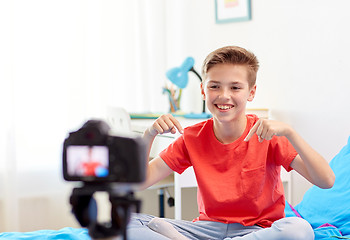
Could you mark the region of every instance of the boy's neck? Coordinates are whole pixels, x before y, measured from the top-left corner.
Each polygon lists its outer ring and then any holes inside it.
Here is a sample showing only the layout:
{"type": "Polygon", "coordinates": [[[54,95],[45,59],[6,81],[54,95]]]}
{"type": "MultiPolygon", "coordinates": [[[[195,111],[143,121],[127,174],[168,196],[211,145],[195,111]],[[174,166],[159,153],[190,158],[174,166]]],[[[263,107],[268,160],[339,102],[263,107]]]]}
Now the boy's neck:
{"type": "Polygon", "coordinates": [[[213,126],[215,135],[218,140],[219,141],[224,144],[228,144],[233,142],[240,138],[244,132],[247,124],[247,119],[245,115],[242,115],[241,117],[232,121],[228,122],[219,122],[218,120],[214,119],[214,124],[213,126]]]}

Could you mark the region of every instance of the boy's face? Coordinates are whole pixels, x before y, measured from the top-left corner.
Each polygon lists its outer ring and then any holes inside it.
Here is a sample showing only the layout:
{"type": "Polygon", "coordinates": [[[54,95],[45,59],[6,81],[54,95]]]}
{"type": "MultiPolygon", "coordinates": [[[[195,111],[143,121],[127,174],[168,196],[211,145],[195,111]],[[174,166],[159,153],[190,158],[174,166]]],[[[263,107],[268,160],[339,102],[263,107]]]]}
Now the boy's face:
{"type": "Polygon", "coordinates": [[[230,64],[218,64],[210,69],[207,74],[207,77],[205,81],[201,86],[203,95],[209,110],[217,120],[224,122],[231,121],[239,118],[245,116],[245,110],[247,101],[252,101],[255,95],[256,90],[256,86],[250,88],[248,82],[248,70],[246,66],[230,64]]]}

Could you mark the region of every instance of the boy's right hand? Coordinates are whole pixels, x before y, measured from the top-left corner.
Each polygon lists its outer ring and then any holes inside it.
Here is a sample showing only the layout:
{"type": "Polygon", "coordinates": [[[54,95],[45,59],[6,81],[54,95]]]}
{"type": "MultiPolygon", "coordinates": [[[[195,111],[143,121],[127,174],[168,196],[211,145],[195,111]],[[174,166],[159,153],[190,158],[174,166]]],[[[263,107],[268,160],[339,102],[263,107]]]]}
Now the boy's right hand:
{"type": "Polygon", "coordinates": [[[151,136],[155,136],[158,134],[162,134],[172,132],[170,133],[174,134],[178,131],[177,130],[182,134],[183,133],[183,129],[181,125],[177,119],[172,115],[171,114],[167,114],[161,116],[157,119],[155,121],[152,125],[152,126],[148,128],[149,133],[151,136]]]}

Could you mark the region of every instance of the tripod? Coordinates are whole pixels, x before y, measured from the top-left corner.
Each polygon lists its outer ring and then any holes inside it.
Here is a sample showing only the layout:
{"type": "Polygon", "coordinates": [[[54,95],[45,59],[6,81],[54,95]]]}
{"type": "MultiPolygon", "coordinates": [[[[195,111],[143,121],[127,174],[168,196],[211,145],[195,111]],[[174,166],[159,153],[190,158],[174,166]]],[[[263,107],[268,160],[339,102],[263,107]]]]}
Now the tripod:
{"type": "Polygon", "coordinates": [[[120,193],[122,192],[119,188],[114,188],[112,184],[95,185],[93,184],[86,184],[79,188],[74,188],[71,195],[70,200],[72,207],[72,211],[78,221],[82,227],[87,227],[90,235],[94,239],[105,239],[114,238],[122,236],[124,240],[127,240],[127,233],[126,228],[130,218],[131,211],[134,210],[139,213],[140,207],[140,201],[134,198],[133,192],[128,192],[120,193]],[[97,205],[96,201],[93,197],[93,194],[98,191],[108,192],[109,196],[109,200],[111,203],[111,222],[99,223],[97,220],[97,205]]]}

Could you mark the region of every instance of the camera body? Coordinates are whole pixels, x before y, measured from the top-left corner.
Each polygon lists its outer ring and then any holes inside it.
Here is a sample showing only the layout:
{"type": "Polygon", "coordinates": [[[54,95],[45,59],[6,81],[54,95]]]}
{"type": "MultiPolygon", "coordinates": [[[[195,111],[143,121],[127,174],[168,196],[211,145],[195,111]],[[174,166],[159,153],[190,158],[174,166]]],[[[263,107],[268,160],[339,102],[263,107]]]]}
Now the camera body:
{"type": "Polygon", "coordinates": [[[86,183],[102,184],[105,183],[140,183],[144,181],[146,176],[146,160],[147,158],[146,145],[141,137],[131,137],[112,135],[111,130],[108,124],[101,120],[89,120],[78,130],[69,134],[68,138],[65,139],[63,149],[63,176],[66,181],[80,181],[86,183]]]}

